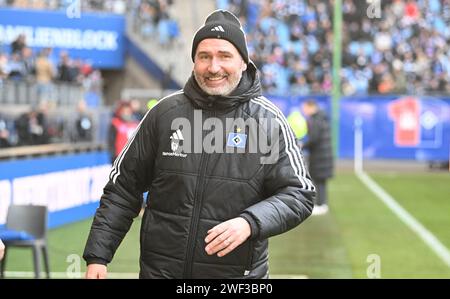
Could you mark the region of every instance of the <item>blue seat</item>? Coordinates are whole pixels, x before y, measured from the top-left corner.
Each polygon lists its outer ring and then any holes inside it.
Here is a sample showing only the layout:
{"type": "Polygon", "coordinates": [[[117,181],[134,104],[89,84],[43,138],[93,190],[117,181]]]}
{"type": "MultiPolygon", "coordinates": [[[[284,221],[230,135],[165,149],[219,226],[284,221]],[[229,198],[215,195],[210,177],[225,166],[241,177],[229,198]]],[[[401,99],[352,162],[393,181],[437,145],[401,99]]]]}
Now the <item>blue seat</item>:
{"type": "Polygon", "coordinates": [[[24,240],[34,240],[35,238],[34,236],[24,231],[21,231],[6,229],[2,230],[0,230],[0,239],[4,241],[24,240]]]}
{"type": "Polygon", "coordinates": [[[5,246],[5,252],[3,260],[0,263],[0,277],[3,278],[6,265],[7,255],[8,251],[13,247],[30,247],[33,251],[33,260],[35,276],[36,278],[40,278],[40,266],[41,254],[43,255],[45,270],[48,279],[50,276],[47,243],[47,206],[29,205],[11,205],[8,209],[6,221],[6,229],[0,231],[0,236],[5,246]]]}

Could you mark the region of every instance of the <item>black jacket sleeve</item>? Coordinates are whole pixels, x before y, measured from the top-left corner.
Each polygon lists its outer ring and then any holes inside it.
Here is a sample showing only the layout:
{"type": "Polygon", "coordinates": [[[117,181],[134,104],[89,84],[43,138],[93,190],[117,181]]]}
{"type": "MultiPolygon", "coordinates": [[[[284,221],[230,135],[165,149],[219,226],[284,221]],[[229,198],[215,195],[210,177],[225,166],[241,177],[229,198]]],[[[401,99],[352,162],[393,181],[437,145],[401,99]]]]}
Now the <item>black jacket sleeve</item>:
{"type": "Polygon", "coordinates": [[[83,257],[88,264],[96,263],[105,264],[109,263],[112,259],[116,250],[130,227],[134,218],[138,215],[142,205],[143,194],[147,189],[152,179],[152,176],[156,144],[155,139],[156,113],[151,113],[154,109],[149,111],[141,122],[134,135],[128,142],[114,163],[108,182],[100,201],[100,205],[96,212],[84,252],[83,257]]]}
{"type": "Polygon", "coordinates": [[[280,127],[279,146],[279,157],[276,163],[265,165],[264,190],[268,197],[248,208],[240,215],[249,222],[252,230],[251,238],[255,238],[264,239],[287,231],[295,227],[311,215],[313,207],[313,201],[315,194],[315,189],[304,163],[300,150],[296,144],[295,139],[290,127],[284,126],[280,127]]]}

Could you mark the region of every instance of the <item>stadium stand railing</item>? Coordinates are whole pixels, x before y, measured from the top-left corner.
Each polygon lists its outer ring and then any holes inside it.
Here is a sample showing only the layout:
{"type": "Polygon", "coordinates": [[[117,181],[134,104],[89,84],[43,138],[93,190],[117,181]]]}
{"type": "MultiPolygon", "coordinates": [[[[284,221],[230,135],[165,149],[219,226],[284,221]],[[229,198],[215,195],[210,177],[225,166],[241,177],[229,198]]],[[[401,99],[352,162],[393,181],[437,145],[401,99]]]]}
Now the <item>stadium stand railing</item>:
{"type": "Polygon", "coordinates": [[[0,104],[23,105],[21,104],[36,105],[42,100],[52,102],[57,106],[75,106],[84,96],[85,92],[82,86],[78,84],[58,83],[52,84],[51,90],[48,94],[48,98],[44,99],[39,99],[37,95],[38,86],[34,83],[25,81],[9,80],[4,80],[0,89],[0,104]]]}
{"type": "Polygon", "coordinates": [[[51,156],[59,155],[63,154],[76,153],[98,151],[105,150],[106,148],[104,144],[96,143],[84,142],[86,143],[72,143],[50,144],[30,146],[14,147],[4,149],[0,149],[0,160],[12,160],[28,158],[34,157],[51,156]]]}

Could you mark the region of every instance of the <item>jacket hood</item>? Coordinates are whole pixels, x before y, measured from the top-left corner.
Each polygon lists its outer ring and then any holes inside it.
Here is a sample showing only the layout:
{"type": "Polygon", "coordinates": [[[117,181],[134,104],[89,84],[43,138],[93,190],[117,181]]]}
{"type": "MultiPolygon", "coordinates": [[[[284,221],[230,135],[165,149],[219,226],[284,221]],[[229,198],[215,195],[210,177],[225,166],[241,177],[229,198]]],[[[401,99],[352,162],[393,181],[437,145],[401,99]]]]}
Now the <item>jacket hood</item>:
{"type": "Polygon", "coordinates": [[[232,110],[241,104],[247,102],[251,99],[262,95],[261,90],[261,86],[258,71],[253,62],[249,62],[247,69],[243,74],[240,82],[234,91],[229,95],[225,96],[209,95],[201,89],[196,80],[193,73],[187,82],[184,87],[184,93],[196,107],[205,110],[228,111],[232,110]]]}

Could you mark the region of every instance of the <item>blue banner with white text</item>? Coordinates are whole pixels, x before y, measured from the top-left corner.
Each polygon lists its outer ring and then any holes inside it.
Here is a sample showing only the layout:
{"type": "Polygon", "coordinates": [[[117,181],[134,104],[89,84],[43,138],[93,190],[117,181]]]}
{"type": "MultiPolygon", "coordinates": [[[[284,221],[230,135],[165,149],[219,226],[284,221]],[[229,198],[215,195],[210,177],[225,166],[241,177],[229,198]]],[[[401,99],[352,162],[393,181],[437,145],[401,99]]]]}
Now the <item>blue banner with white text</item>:
{"type": "Polygon", "coordinates": [[[22,10],[24,9],[0,8],[0,15],[0,51],[9,51],[10,44],[21,34],[25,35],[26,45],[36,52],[44,48],[52,48],[55,61],[59,56],[60,51],[66,51],[71,58],[85,60],[95,68],[106,69],[120,69],[124,66],[125,44],[125,18],[119,15],[100,13],[82,13],[78,15],[73,15],[66,11],[22,10]]]}
{"type": "Polygon", "coordinates": [[[0,161],[0,226],[5,224],[7,211],[9,204],[28,205],[47,205],[49,212],[49,229],[62,225],[82,220],[91,217],[98,206],[103,189],[107,182],[111,168],[109,153],[102,151],[96,152],[71,154],[20,160],[0,161]]]}

